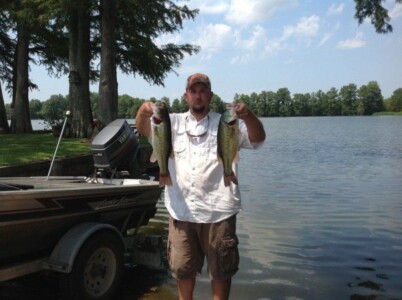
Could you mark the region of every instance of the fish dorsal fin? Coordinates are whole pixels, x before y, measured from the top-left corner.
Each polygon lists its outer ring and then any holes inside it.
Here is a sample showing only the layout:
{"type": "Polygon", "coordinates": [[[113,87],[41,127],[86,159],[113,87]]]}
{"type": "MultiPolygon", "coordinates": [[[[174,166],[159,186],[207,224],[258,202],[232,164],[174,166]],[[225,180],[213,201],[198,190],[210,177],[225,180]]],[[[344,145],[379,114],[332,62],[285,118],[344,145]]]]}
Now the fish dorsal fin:
{"type": "Polygon", "coordinates": [[[156,163],[157,159],[156,153],[157,152],[153,151],[150,158],[150,162],[154,163],[155,161],[156,163]]]}

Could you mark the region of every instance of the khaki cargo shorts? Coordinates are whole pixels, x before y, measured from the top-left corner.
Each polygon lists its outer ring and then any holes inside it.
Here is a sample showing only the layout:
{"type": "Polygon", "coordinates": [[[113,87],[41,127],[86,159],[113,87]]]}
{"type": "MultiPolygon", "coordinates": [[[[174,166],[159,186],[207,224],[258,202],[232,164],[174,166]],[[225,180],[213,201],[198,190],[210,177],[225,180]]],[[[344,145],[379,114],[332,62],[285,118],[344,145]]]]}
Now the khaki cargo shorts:
{"type": "Polygon", "coordinates": [[[207,260],[208,272],[211,279],[218,280],[226,280],[231,278],[238,270],[239,260],[238,243],[238,239],[236,235],[236,214],[227,219],[217,223],[195,223],[179,221],[169,217],[169,233],[167,249],[169,263],[173,278],[180,280],[194,278],[196,275],[201,273],[205,256],[207,260]]]}

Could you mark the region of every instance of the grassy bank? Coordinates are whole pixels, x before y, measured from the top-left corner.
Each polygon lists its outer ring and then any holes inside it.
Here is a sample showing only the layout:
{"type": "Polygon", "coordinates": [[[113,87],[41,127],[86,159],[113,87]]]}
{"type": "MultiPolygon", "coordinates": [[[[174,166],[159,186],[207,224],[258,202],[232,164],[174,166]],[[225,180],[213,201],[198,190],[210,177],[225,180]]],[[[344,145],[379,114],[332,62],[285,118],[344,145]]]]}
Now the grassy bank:
{"type": "MultiPolygon", "coordinates": [[[[58,139],[50,133],[42,134],[35,133],[31,134],[0,134],[0,166],[19,164],[27,163],[35,161],[48,160],[52,158],[57,145],[58,139]]],[[[73,156],[83,154],[90,154],[90,150],[91,144],[89,140],[85,139],[77,139],[65,138],[62,139],[57,153],[57,157],[73,156]]]]}
{"type": "MultiPolygon", "coordinates": [[[[0,166],[12,165],[52,159],[58,141],[58,137],[54,137],[51,133],[33,133],[31,134],[0,134],[0,166]]],[[[91,141],[88,139],[83,139],[63,138],[60,143],[59,148],[57,153],[57,157],[61,157],[74,156],[91,153],[91,141]]],[[[148,139],[140,135],[139,140],[141,146],[149,146],[148,139]]]]}

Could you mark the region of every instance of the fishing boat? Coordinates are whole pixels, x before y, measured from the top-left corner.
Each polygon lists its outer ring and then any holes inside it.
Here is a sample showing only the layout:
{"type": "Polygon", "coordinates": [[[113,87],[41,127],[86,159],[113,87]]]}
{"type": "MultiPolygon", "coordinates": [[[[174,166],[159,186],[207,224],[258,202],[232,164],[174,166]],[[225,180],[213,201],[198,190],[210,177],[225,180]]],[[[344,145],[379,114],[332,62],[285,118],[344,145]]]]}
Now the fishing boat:
{"type": "Polygon", "coordinates": [[[140,179],[115,179],[75,177],[52,177],[48,180],[44,177],[15,177],[13,178],[0,178],[0,261],[15,260],[28,255],[31,257],[40,255],[53,248],[64,233],[77,224],[85,222],[97,222],[111,224],[122,232],[128,229],[147,224],[148,220],[155,215],[155,207],[161,192],[158,182],[140,179]]]}
{"type": "Polygon", "coordinates": [[[137,137],[125,120],[118,119],[106,126],[95,138],[92,143],[92,151],[94,162],[94,173],[89,176],[51,176],[51,166],[47,177],[0,177],[0,282],[5,281],[43,270],[61,272],[65,299],[108,299],[112,296],[118,285],[127,251],[134,246],[129,243],[142,225],[146,225],[156,212],[156,206],[162,190],[158,182],[149,179],[135,178],[138,173],[135,169],[139,145],[137,137]]]}

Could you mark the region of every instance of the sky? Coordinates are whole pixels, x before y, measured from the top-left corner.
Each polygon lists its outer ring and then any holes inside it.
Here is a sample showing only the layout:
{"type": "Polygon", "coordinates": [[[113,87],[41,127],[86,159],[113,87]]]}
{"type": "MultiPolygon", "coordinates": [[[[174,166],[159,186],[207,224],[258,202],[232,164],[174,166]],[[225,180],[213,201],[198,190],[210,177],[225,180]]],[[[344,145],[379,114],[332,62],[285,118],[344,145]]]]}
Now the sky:
{"type": "MultiPolygon", "coordinates": [[[[288,88],[291,94],[300,93],[312,93],[320,90],[327,92],[333,87],[338,90],[351,83],[359,87],[375,80],[381,89],[384,98],[390,97],[395,90],[402,87],[402,4],[398,4],[393,0],[386,0],[385,5],[389,12],[394,32],[386,34],[378,34],[369,20],[360,25],[354,17],[355,9],[353,0],[231,0],[191,0],[189,1],[178,1],[178,5],[186,5],[192,9],[198,8],[200,11],[195,20],[185,20],[182,30],[174,34],[159,37],[156,41],[160,45],[172,42],[179,44],[188,43],[201,46],[201,52],[192,56],[187,56],[181,61],[181,65],[168,74],[163,86],[151,85],[139,76],[127,75],[118,72],[118,88],[119,96],[125,94],[143,99],[168,97],[171,101],[182,96],[185,88],[185,83],[188,76],[197,72],[205,73],[210,77],[213,92],[225,102],[232,102],[236,94],[260,93],[264,91],[276,91],[281,88],[288,88]]],[[[31,66],[30,78],[39,86],[39,90],[29,92],[30,99],[48,100],[51,95],[68,95],[68,80],[66,76],[59,78],[51,78],[42,67],[31,66]]],[[[99,92],[96,84],[90,87],[92,92],[99,92]]],[[[9,94],[3,93],[6,103],[10,102],[9,94]]]]}

